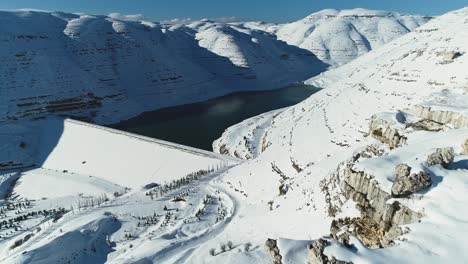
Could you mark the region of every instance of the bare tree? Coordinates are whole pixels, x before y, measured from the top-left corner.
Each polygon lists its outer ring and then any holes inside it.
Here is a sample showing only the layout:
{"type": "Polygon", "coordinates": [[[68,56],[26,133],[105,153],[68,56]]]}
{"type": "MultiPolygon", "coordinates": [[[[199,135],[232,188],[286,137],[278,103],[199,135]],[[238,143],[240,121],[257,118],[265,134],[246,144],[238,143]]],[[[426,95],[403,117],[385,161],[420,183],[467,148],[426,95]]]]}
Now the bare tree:
{"type": "Polygon", "coordinates": [[[215,249],[213,248],[209,250],[209,252],[211,256],[215,256],[215,249]]]}
{"type": "Polygon", "coordinates": [[[248,242],[244,245],[244,249],[246,252],[250,251],[252,244],[249,242],[248,242]]]}
{"type": "Polygon", "coordinates": [[[233,248],[233,242],[232,241],[228,241],[227,244],[227,248],[228,246],[229,250],[232,250],[233,248]]]}

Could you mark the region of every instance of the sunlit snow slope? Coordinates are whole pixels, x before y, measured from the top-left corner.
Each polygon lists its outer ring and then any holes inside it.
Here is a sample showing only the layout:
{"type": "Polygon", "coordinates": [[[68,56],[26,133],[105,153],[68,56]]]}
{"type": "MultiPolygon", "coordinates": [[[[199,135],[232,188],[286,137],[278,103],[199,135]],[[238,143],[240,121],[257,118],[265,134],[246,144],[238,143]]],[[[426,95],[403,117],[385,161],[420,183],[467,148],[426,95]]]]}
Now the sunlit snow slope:
{"type": "MultiPolygon", "coordinates": [[[[434,19],[412,32],[366,54],[342,67],[328,71],[307,82],[324,89],[297,105],[249,119],[227,130],[223,136],[213,144],[215,150],[235,156],[253,159],[229,171],[223,180],[226,186],[231,186],[243,194],[244,205],[257,206],[256,214],[240,210],[236,224],[229,227],[226,236],[233,236],[241,230],[247,230],[264,239],[292,238],[298,240],[309,240],[330,234],[330,223],[334,217],[357,216],[348,207],[359,198],[359,193],[352,194],[352,187],[342,190],[343,178],[332,178],[343,174],[344,166],[337,166],[343,162],[350,162],[352,173],[367,173],[367,178],[390,197],[390,188],[395,181],[395,166],[401,163],[409,163],[415,173],[422,171],[432,177],[432,184],[428,189],[396,201],[417,212],[423,224],[412,223],[401,240],[397,240],[395,247],[383,250],[371,250],[353,238],[349,249],[334,241],[325,251],[325,255],[357,263],[387,263],[390,258],[392,262],[423,263],[466,259],[465,239],[457,233],[466,231],[466,213],[447,207],[459,208],[465,199],[466,180],[461,175],[466,173],[466,128],[466,100],[468,77],[467,73],[468,11],[467,7],[434,19]],[[426,160],[431,152],[444,147],[453,148],[455,158],[448,167],[430,165],[426,160]],[[388,145],[380,143],[375,139],[386,140],[382,130],[387,123],[401,132],[388,134],[390,140],[400,139],[400,145],[388,145]],[[383,126],[372,132],[368,127],[375,118],[382,119],[383,126]],[[375,153],[365,153],[375,145],[375,153]],[[260,228],[255,228],[256,223],[262,223],[260,228]]],[[[298,241],[292,243],[279,239],[283,257],[294,253],[307,255],[305,244],[298,241]]],[[[366,216],[365,208],[361,203],[359,216],[366,216]]],[[[370,212],[375,201],[368,200],[370,212]]],[[[360,193],[365,196],[372,193],[360,193]]]]}
{"type": "Polygon", "coordinates": [[[340,65],[348,62],[392,40],[413,30],[426,22],[431,18],[422,16],[401,14],[393,12],[362,9],[341,10],[327,9],[310,15],[303,19],[287,24],[279,25],[277,33],[278,39],[288,42],[288,44],[297,46],[308,50],[314,53],[318,58],[327,63],[333,65],[340,65]]]}

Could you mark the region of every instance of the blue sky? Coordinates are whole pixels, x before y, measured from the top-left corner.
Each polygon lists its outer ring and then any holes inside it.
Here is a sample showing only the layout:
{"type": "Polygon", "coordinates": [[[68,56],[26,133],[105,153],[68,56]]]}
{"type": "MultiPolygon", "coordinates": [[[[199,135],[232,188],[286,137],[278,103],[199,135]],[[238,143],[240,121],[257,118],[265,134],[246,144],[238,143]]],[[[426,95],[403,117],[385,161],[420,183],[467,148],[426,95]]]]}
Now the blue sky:
{"type": "Polygon", "coordinates": [[[260,20],[272,22],[281,22],[297,20],[321,9],[330,8],[343,9],[361,7],[372,9],[382,9],[410,13],[433,15],[441,14],[451,10],[458,9],[468,5],[468,0],[0,0],[0,9],[7,9],[30,8],[70,12],[78,12],[98,14],[107,14],[115,12],[126,14],[141,14],[154,21],[175,18],[205,18],[228,17],[233,16],[243,20],[260,20]]]}

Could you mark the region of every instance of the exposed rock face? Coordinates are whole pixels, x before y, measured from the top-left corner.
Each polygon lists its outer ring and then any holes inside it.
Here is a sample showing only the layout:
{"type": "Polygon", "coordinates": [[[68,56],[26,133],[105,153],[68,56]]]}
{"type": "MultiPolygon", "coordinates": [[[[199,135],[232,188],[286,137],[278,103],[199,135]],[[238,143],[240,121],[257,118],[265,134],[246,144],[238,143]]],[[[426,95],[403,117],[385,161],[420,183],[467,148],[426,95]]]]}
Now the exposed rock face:
{"type": "Polygon", "coordinates": [[[391,148],[395,148],[400,146],[406,143],[406,137],[402,135],[396,128],[392,127],[393,124],[389,121],[377,118],[376,119],[375,115],[370,123],[370,127],[369,131],[370,135],[383,143],[387,144],[391,148]]]}
{"type": "Polygon", "coordinates": [[[455,128],[468,128],[468,117],[458,112],[449,111],[435,110],[430,107],[426,106],[421,106],[419,105],[414,107],[411,111],[417,116],[436,122],[440,124],[446,124],[450,125],[455,128]]]}
{"type": "Polygon", "coordinates": [[[287,192],[289,188],[288,185],[282,184],[279,186],[279,195],[282,196],[280,195],[285,195],[287,192]]]}
{"type": "Polygon", "coordinates": [[[385,236],[385,230],[380,227],[379,223],[369,218],[345,218],[343,219],[334,220],[331,225],[331,233],[333,238],[341,243],[345,245],[349,245],[349,237],[354,236],[361,240],[363,243],[372,248],[381,246],[385,236]]]}
{"type": "Polygon", "coordinates": [[[328,258],[327,256],[323,254],[323,252],[325,248],[329,244],[326,240],[322,239],[318,239],[311,244],[309,246],[309,258],[308,263],[311,264],[318,264],[325,263],[328,258]]]}
{"type": "Polygon", "coordinates": [[[432,182],[430,176],[426,173],[421,171],[421,172],[411,174],[411,168],[406,164],[399,164],[395,170],[395,180],[391,190],[393,197],[402,197],[410,195],[416,192],[427,188],[431,186],[432,182]]]}
{"type": "MultiPolygon", "coordinates": [[[[363,172],[352,170],[352,162],[343,170],[342,177],[342,188],[343,194],[347,199],[351,199],[357,203],[357,206],[361,213],[361,218],[355,219],[340,219],[334,222],[331,227],[331,231],[332,237],[341,242],[346,242],[346,236],[352,235],[357,237],[370,247],[381,247],[391,245],[393,240],[403,233],[399,225],[413,223],[419,219],[420,215],[397,202],[388,205],[387,201],[393,197],[381,189],[374,177],[363,172]],[[345,231],[344,235],[341,231],[345,231]]],[[[401,169],[405,174],[409,169],[402,167],[401,169]]]]}
{"type": "Polygon", "coordinates": [[[275,264],[282,264],[282,257],[280,253],[280,251],[277,245],[277,241],[274,239],[267,239],[266,243],[265,244],[265,248],[271,257],[272,259],[272,263],[275,264]]]}
{"type": "Polygon", "coordinates": [[[416,130],[420,130],[433,131],[435,132],[440,131],[444,129],[445,125],[443,124],[438,123],[431,120],[425,119],[423,119],[415,123],[409,124],[409,126],[414,128],[416,130]]]}
{"type": "Polygon", "coordinates": [[[440,62],[445,63],[449,63],[453,62],[456,58],[460,57],[464,54],[458,51],[445,51],[443,52],[438,52],[437,55],[443,60],[440,62]]]}
{"type": "Polygon", "coordinates": [[[466,139],[463,145],[463,150],[464,150],[463,154],[466,155],[468,155],[468,139],[466,139]]]}
{"type": "Polygon", "coordinates": [[[309,245],[308,264],[350,264],[353,262],[348,262],[335,259],[334,257],[330,258],[329,258],[323,253],[325,249],[329,244],[329,242],[323,239],[318,239],[311,244],[309,245]]]}
{"type": "Polygon", "coordinates": [[[445,169],[452,161],[453,163],[454,157],[455,155],[454,150],[451,146],[450,148],[440,148],[436,149],[434,153],[429,154],[426,162],[429,166],[433,166],[439,164],[443,166],[445,169]]]}
{"type": "Polygon", "coordinates": [[[374,219],[378,220],[382,219],[387,207],[386,201],[392,197],[389,194],[380,189],[377,183],[372,176],[365,174],[367,173],[354,171],[350,168],[347,168],[344,173],[344,180],[343,187],[344,195],[349,199],[351,199],[357,203],[362,214],[374,219]]]}

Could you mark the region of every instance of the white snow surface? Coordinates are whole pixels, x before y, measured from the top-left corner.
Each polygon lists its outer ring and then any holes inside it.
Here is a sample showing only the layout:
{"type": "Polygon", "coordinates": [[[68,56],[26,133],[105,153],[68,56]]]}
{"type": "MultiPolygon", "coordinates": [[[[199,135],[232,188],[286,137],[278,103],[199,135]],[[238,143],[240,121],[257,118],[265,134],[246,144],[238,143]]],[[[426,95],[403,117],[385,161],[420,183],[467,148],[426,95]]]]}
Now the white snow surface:
{"type": "MultiPolygon", "coordinates": [[[[367,136],[369,121],[373,115],[384,112],[382,117],[398,121],[393,113],[433,100],[444,90],[465,96],[468,83],[467,71],[468,9],[461,9],[434,19],[412,32],[368,53],[341,67],[327,72],[308,82],[325,88],[299,104],[249,119],[227,130],[216,149],[234,156],[250,158],[244,161],[70,120],[49,119],[35,122],[12,122],[3,127],[0,135],[10,156],[2,154],[2,161],[14,160],[19,168],[2,171],[0,186],[2,217],[11,223],[0,229],[0,263],[42,263],[59,261],[82,263],[272,263],[263,246],[267,238],[278,239],[278,245],[286,263],[306,263],[307,247],[310,241],[329,234],[332,218],[328,213],[329,201],[323,191],[322,182],[358,149],[377,141],[367,136]],[[216,168],[197,180],[186,182],[180,181],[187,173],[208,168],[216,168]],[[62,185],[67,185],[75,182],[80,193],[64,191],[49,193],[62,185]],[[447,61],[446,54],[457,51],[462,55],[447,61]],[[31,186],[43,184],[51,189],[31,190],[31,186]],[[280,185],[287,189],[286,195],[279,195],[280,185]],[[63,216],[55,214],[61,207],[67,210],[63,216]],[[166,181],[170,186],[147,185],[166,181]]],[[[457,157],[447,170],[437,166],[431,168],[434,183],[430,189],[402,202],[411,208],[424,212],[421,222],[409,225],[410,231],[391,248],[371,250],[352,237],[354,248],[349,250],[335,243],[326,249],[325,254],[356,263],[419,263],[462,262],[466,260],[467,230],[466,202],[467,172],[466,156],[461,155],[461,145],[468,132],[464,128],[439,132],[412,131],[408,136],[408,145],[388,152],[379,159],[360,160],[356,167],[374,173],[381,186],[389,186],[392,179],[388,174],[397,161],[407,161],[416,169],[423,167],[423,158],[435,147],[455,147],[457,157]]],[[[221,48],[229,43],[262,42],[270,33],[256,33],[254,39],[246,37],[247,27],[221,25],[201,20],[191,36],[196,38],[215,54],[220,53],[237,68],[252,68],[248,53],[239,53],[236,48],[227,53],[221,48]]],[[[69,23],[71,39],[93,35],[93,31],[76,31],[76,24],[106,25],[109,19],[59,14],[64,18],[77,21],[69,23]]],[[[339,217],[355,217],[358,213],[350,201],[343,204],[339,217]]],[[[170,28],[161,28],[161,35],[182,30],[177,25],[170,28]]],[[[464,113],[464,102],[453,95],[455,105],[464,113]]],[[[116,22],[116,27],[125,27],[127,22],[116,22]]],[[[326,16],[336,13],[332,11],[323,11],[326,16]]]]}
{"type": "Polygon", "coordinates": [[[324,71],[330,66],[342,64],[406,33],[427,21],[426,17],[360,9],[337,11],[322,11],[297,22],[286,24],[275,24],[260,22],[223,22],[207,20],[168,24],[149,21],[140,15],[124,15],[115,13],[108,16],[32,10],[0,11],[0,40],[5,44],[0,47],[0,87],[2,94],[0,98],[0,121],[31,118],[53,114],[84,118],[99,123],[112,123],[132,117],[146,111],[177,105],[201,101],[234,92],[282,88],[292,83],[306,80],[324,71]]]}
{"type": "MultiPolygon", "coordinates": [[[[323,223],[330,221],[325,211],[326,202],[318,183],[336,169],[339,163],[349,159],[355,150],[376,141],[367,136],[369,121],[374,114],[403,110],[416,105],[433,104],[441,92],[460,96],[447,96],[445,109],[457,108],[458,112],[464,113],[467,106],[465,100],[468,77],[465,69],[468,64],[467,50],[468,34],[468,9],[464,8],[433,19],[416,30],[366,54],[343,66],[326,72],[306,82],[324,89],[297,105],[249,119],[229,129],[214,144],[214,149],[219,151],[221,146],[228,154],[241,153],[243,158],[254,158],[229,171],[224,184],[239,187],[249,196],[245,198],[247,203],[259,205],[271,199],[276,207],[274,217],[269,218],[268,226],[276,222],[276,227],[283,225],[282,219],[288,219],[288,224],[282,229],[268,229],[263,226],[263,237],[283,237],[304,240],[328,234],[328,230],[319,231],[323,223]],[[286,197],[278,197],[278,188],[281,182],[290,186],[286,197]],[[456,51],[463,55],[447,61],[445,54],[454,54],[456,51]],[[273,165],[287,176],[287,180],[274,170],[273,165]]],[[[448,260],[466,259],[462,247],[464,238],[454,232],[463,233],[466,227],[464,214],[456,198],[449,193],[453,181],[458,183],[456,193],[461,195],[466,186],[460,175],[464,173],[463,169],[456,172],[439,172],[442,178],[447,173],[447,181],[440,184],[428,193],[441,192],[436,196],[427,196],[427,204],[421,206],[430,210],[429,203],[437,207],[453,203],[460,211],[446,209],[439,225],[431,225],[422,233],[410,232],[409,236],[428,236],[428,232],[432,232],[431,239],[413,239],[414,243],[410,246],[406,244],[388,250],[377,251],[359,248],[352,259],[356,263],[386,263],[387,252],[383,255],[377,252],[399,251],[391,257],[403,263],[412,263],[413,250],[422,262],[439,262],[443,259],[448,260]],[[436,245],[440,233],[433,230],[447,233],[443,243],[436,245]],[[459,230],[449,229],[459,225],[459,230]],[[444,231],[445,225],[450,228],[444,231]]],[[[379,175],[380,184],[387,189],[391,185],[389,179],[397,161],[413,162],[429,148],[454,146],[458,152],[467,131],[448,132],[445,136],[424,138],[424,133],[415,132],[414,140],[410,138],[409,143],[420,143],[419,147],[404,149],[387,158],[393,163],[370,164],[366,168],[379,175]]],[[[428,218],[438,217],[435,209],[428,214],[428,218]]],[[[241,220],[253,226],[254,221],[249,222],[248,215],[241,220]]],[[[424,227],[413,224],[411,230],[424,227]]]]}
{"type": "Polygon", "coordinates": [[[27,10],[0,11],[0,58],[2,62],[0,66],[0,121],[30,118],[53,114],[87,118],[99,123],[113,123],[136,115],[142,112],[170,106],[201,101],[238,91],[266,90],[280,88],[309,78],[325,70],[329,66],[320,61],[309,51],[279,41],[274,35],[261,30],[247,28],[241,24],[211,23],[209,28],[195,28],[189,25],[172,26],[148,21],[138,16],[125,16],[117,13],[110,16],[27,10]]]}
{"type": "Polygon", "coordinates": [[[431,18],[422,16],[401,14],[395,12],[372,10],[357,8],[358,9],[344,10],[326,9],[310,15],[303,19],[290,23],[279,26],[276,33],[279,39],[291,44],[308,50],[312,52],[321,60],[331,65],[336,66],[347,63],[361,55],[409,32],[427,22],[431,18]]]}

